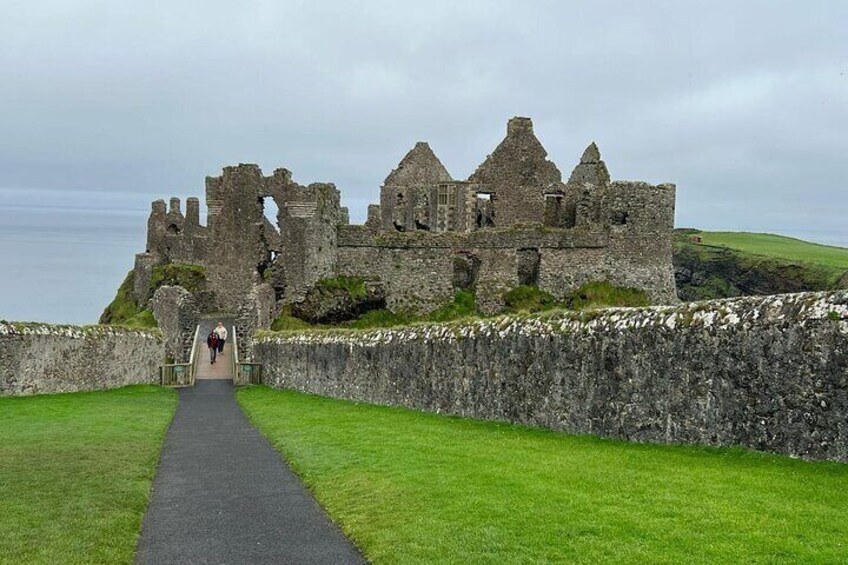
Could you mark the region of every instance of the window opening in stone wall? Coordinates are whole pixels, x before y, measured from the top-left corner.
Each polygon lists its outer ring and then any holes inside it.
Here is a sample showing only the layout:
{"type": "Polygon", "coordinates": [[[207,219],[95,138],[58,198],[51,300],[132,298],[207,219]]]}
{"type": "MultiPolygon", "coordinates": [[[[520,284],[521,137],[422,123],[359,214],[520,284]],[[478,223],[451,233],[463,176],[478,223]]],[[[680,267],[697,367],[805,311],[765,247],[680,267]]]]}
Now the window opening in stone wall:
{"type": "Polygon", "coordinates": [[[540,261],[540,253],[538,248],[521,248],[516,251],[517,277],[520,285],[530,285],[537,286],[538,280],[540,261]]]}
{"type": "Polygon", "coordinates": [[[612,224],[617,225],[623,225],[627,224],[629,215],[626,211],[617,211],[612,214],[611,220],[612,224]]]}
{"type": "Polygon", "coordinates": [[[406,231],[406,204],[403,192],[398,192],[395,197],[395,201],[393,209],[393,218],[392,222],[396,231],[402,232],[406,231]]]}
{"type": "Polygon", "coordinates": [[[544,194],[545,201],[544,220],[544,226],[555,227],[563,227],[564,222],[563,219],[563,195],[559,193],[544,194]]]}
{"type": "Polygon", "coordinates": [[[468,252],[462,252],[454,255],[453,262],[453,269],[452,284],[455,289],[461,290],[474,289],[476,286],[478,274],[481,262],[478,257],[468,252]]]}
{"type": "Polygon", "coordinates": [[[449,188],[446,186],[439,186],[438,191],[438,205],[448,205],[449,201],[449,188]]]}
{"type": "Polygon", "coordinates": [[[167,228],[167,232],[171,234],[179,234],[181,230],[179,228],[176,224],[170,224],[167,228]]]}
{"type": "Polygon", "coordinates": [[[262,210],[263,215],[270,223],[273,228],[278,235],[280,232],[278,221],[278,213],[279,209],[277,204],[273,197],[259,197],[259,204],[262,210]]]}
{"type": "Polygon", "coordinates": [[[264,215],[279,232],[278,215],[279,209],[277,204],[273,197],[268,197],[263,199],[263,209],[264,215]]]}
{"type": "Polygon", "coordinates": [[[475,223],[477,228],[495,227],[495,217],[494,202],[491,193],[476,193],[476,202],[475,223]]]}

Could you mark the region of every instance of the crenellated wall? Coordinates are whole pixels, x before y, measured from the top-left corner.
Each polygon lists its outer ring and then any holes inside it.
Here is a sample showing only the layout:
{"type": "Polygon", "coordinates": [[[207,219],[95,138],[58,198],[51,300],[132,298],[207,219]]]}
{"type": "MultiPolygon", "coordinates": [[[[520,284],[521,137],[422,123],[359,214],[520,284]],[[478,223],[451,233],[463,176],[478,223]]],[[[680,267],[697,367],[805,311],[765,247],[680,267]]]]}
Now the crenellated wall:
{"type": "Polygon", "coordinates": [[[254,360],[263,364],[266,384],[339,398],[539,426],[570,432],[650,442],[739,446],[807,458],[848,462],[848,291],[743,298],[672,306],[557,314],[531,319],[504,317],[453,325],[429,325],[387,330],[260,334],[253,346],[254,360]]]}
{"type": "Polygon", "coordinates": [[[159,382],[158,367],[163,361],[165,353],[163,339],[159,330],[134,330],[111,326],[57,326],[44,324],[0,322],[0,395],[23,395],[82,391],[114,388],[134,384],[153,384],[159,382]]]}

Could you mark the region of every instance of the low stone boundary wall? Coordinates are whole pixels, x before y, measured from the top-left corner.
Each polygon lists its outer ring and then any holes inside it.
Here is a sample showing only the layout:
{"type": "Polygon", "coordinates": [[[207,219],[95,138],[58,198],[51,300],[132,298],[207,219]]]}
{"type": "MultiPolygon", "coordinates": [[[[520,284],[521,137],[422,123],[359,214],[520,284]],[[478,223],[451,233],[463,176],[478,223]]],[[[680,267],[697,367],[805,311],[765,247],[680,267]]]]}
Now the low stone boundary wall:
{"type": "Polygon", "coordinates": [[[159,331],[134,330],[111,326],[58,326],[42,324],[0,322],[0,395],[21,395],[80,391],[113,388],[133,384],[158,383],[158,367],[164,360],[163,339],[159,331]]]}
{"type": "Polygon", "coordinates": [[[551,429],[645,442],[686,443],[745,447],[806,458],[848,462],[848,291],[752,297],[637,309],[614,309],[581,313],[559,313],[537,318],[504,317],[452,325],[430,325],[388,330],[258,334],[253,348],[254,360],[264,364],[265,382],[271,386],[372,403],[546,427],[551,429]]]}

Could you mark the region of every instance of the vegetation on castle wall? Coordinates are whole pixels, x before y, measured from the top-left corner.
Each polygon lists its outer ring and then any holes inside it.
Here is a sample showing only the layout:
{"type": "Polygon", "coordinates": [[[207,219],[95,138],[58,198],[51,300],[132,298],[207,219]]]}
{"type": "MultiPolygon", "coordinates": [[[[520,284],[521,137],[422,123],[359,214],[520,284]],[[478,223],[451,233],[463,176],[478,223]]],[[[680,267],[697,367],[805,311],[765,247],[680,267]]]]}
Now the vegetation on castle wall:
{"type": "Polygon", "coordinates": [[[322,279],[315,283],[317,287],[328,290],[346,290],[352,299],[364,298],[367,294],[365,285],[365,281],[362,277],[340,276],[322,279]]]}
{"type": "Polygon", "coordinates": [[[308,329],[312,326],[306,322],[291,315],[291,306],[287,305],[283,309],[279,316],[271,323],[271,331],[286,331],[308,329]]]}
{"type": "Polygon", "coordinates": [[[556,302],[554,298],[551,294],[541,290],[535,285],[521,285],[512,289],[504,294],[504,301],[508,312],[537,312],[550,309],[556,307],[556,302]]]}
{"type": "Polygon", "coordinates": [[[106,308],[99,319],[99,324],[123,325],[136,328],[156,328],[157,324],[150,310],[141,309],[135,299],[133,292],[135,273],[131,270],[122,282],[114,299],[106,308]]]}
{"type": "Polygon", "coordinates": [[[206,280],[206,268],[198,265],[182,263],[168,263],[154,268],[152,272],[148,297],[151,298],[157,289],[163,286],[181,286],[189,292],[194,293],[204,289],[206,280]]]}
{"type": "MultiPolygon", "coordinates": [[[[132,269],[121,284],[113,301],[106,307],[99,320],[100,324],[122,325],[133,328],[156,328],[158,325],[151,310],[140,307],[134,296],[135,273],[132,269]]],[[[173,263],[154,267],[152,274],[147,298],[151,298],[157,289],[162,286],[181,286],[190,292],[197,292],[205,287],[206,270],[202,266],[178,263],[173,263]]]]}
{"type": "MultiPolygon", "coordinates": [[[[293,331],[311,329],[322,329],[337,328],[360,329],[387,328],[425,322],[444,322],[477,315],[475,292],[471,290],[462,290],[455,293],[454,300],[425,315],[417,315],[406,312],[393,312],[387,309],[377,309],[366,312],[357,318],[334,325],[310,324],[296,317],[292,316],[290,307],[285,307],[281,313],[273,322],[271,327],[271,331],[293,331]]],[[[332,288],[356,289],[356,277],[340,277],[336,279],[324,279],[336,281],[329,284],[339,285],[332,288]]]]}
{"type": "MultiPolygon", "coordinates": [[[[586,283],[560,300],[555,300],[551,294],[529,285],[518,286],[505,294],[506,313],[525,313],[530,314],[556,310],[587,310],[600,307],[621,306],[642,307],[650,304],[647,294],[637,289],[618,287],[603,281],[586,283]]],[[[273,321],[271,331],[329,330],[334,328],[359,329],[389,328],[424,323],[439,323],[482,317],[477,309],[475,292],[471,290],[461,290],[456,292],[452,301],[427,314],[419,315],[409,312],[396,312],[386,309],[371,310],[354,319],[334,324],[310,324],[292,315],[288,307],[273,321]]],[[[349,288],[350,281],[338,281],[336,288],[349,288]]]]}
{"type": "Polygon", "coordinates": [[[638,289],[616,286],[604,281],[593,281],[584,284],[566,295],[560,300],[556,300],[551,294],[541,290],[537,286],[527,285],[519,286],[504,294],[504,299],[507,313],[525,312],[529,313],[542,312],[555,309],[580,310],[603,307],[640,307],[649,305],[650,301],[646,293],[638,289]]]}

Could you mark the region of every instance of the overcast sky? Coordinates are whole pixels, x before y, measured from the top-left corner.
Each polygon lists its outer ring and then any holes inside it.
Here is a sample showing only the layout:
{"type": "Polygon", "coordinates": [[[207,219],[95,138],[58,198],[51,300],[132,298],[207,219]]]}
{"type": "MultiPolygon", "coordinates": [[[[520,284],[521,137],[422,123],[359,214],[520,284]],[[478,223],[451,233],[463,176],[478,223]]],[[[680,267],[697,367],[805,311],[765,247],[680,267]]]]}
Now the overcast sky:
{"type": "Polygon", "coordinates": [[[177,1],[159,2],[0,0],[0,264],[21,274],[0,284],[0,317],[36,317],[61,321],[94,320],[132,263],[132,253],[143,251],[145,218],[151,199],[203,194],[203,177],[237,162],[257,162],[268,173],[284,165],[299,182],[335,181],[354,221],[363,221],[367,203],[377,201],[380,183],[415,141],[426,139],[455,178],[466,178],[503,137],[509,116],[532,116],[538,136],[566,177],[589,141],[597,141],[613,178],[677,183],[677,226],[779,232],[847,246],[848,105],[848,2],[602,2],[463,2],[177,1]],[[57,279],[74,299],[48,285],[34,290],[31,278],[57,262],[63,266],[57,279]]]}

